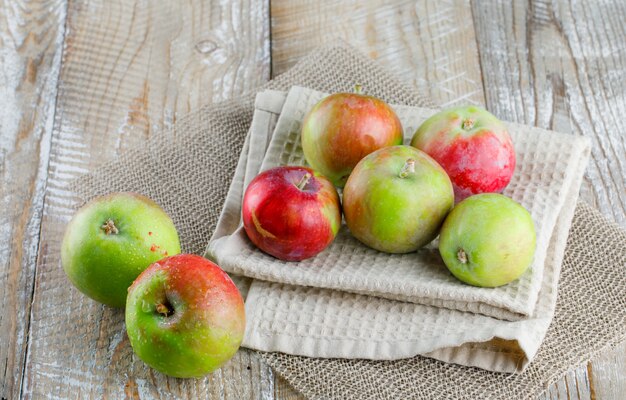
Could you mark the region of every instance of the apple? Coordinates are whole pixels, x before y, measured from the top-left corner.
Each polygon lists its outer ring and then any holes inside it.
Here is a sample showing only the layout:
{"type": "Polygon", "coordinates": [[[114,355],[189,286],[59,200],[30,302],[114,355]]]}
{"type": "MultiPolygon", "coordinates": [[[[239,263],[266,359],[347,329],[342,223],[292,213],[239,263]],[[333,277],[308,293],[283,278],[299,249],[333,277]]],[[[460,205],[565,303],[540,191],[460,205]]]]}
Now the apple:
{"type": "Polygon", "coordinates": [[[336,190],[330,181],[307,167],[285,166],[274,168],[261,173],[252,180],[245,192],[242,206],[243,224],[246,234],[259,249],[277,258],[287,261],[298,261],[312,257],[326,248],[334,239],[339,229],[341,222],[340,200],[336,190]]]}
{"type": "Polygon", "coordinates": [[[383,101],[377,98],[356,93],[338,93],[326,97],[316,104],[304,118],[301,134],[302,146],[307,163],[315,170],[325,176],[338,187],[343,187],[349,175],[358,162],[368,154],[383,147],[402,144],[403,140],[403,133],[400,121],[392,108],[383,101]]]}
{"type": "Polygon", "coordinates": [[[71,282],[82,292],[96,301],[115,307],[121,307],[125,305],[128,288],[136,277],[152,263],[166,256],[180,253],[179,237],[171,218],[154,202],[143,195],[132,193],[113,193],[92,200],[77,211],[67,226],[62,242],[61,251],[62,266],[71,282]]]}
{"type": "Polygon", "coordinates": [[[456,205],[443,224],[439,240],[439,250],[444,262],[452,274],[460,280],[471,285],[483,287],[495,287],[507,284],[519,278],[528,268],[533,260],[536,243],[536,235],[532,218],[525,208],[513,200],[501,194],[481,194],[469,197],[456,205]]]}
{"type": "Polygon", "coordinates": [[[412,138],[411,145],[424,151],[432,157],[446,170],[452,181],[457,203],[470,195],[488,192],[500,192],[508,185],[514,172],[516,159],[512,141],[505,125],[491,113],[479,107],[473,106],[464,106],[442,111],[428,118],[417,130],[412,138]]]}
{"type": "Polygon", "coordinates": [[[414,251],[428,243],[435,238],[444,219],[453,206],[454,200],[452,185],[449,178],[441,166],[425,153],[413,147],[400,145],[377,150],[364,158],[359,162],[350,176],[343,191],[343,207],[346,224],[354,236],[369,247],[388,253],[405,253],[414,251]]]}
{"type": "Polygon", "coordinates": [[[179,254],[156,262],[148,267],[133,283],[129,289],[125,317],[127,333],[134,352],[149,366],[167,375],[184,378],[204,376],[220,367],[236,353],[242,341],[245,328],[244,302],[240,293],[228,275],[215,264],[197,255],[179,254]]]}

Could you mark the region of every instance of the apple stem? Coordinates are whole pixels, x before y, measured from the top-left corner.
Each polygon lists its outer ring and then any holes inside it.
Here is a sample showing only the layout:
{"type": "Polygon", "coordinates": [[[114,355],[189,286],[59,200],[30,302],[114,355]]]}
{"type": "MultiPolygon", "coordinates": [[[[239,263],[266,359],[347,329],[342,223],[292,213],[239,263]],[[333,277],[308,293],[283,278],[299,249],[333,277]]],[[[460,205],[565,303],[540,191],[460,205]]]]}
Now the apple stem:
{"type": "Polygon", "coordinates": [[[357,94],[362,94],[362,85],[360,84],[355,84],[354,89],[354,93],[357,94]]]}
{"type": "Polygon", "coordinates": [[[173,310],[165,304],[160,303],[156,305],[156,311],[166,317],[167,317],[171,316],[173,312],[172,313],[173,310]]]}
{"type": "Polygon", "coordinates": [[[311,174],[307,172],[301,179],[296,186],[297,186],[298,189],[303,190],[309,181],[312,176],[311,174]]]}
{"type": "Polygon", "coordinates": [[[112,219],[108,219],[101,227],[104,231],[106,235],[115,234],[115,235],[119,233],[118,229],[115,225],[113,220],[112,219]]]}
{"type": "Polygon", "coordinates": [[[399,174],[400,179],[401,178],[405,178],[410,174],[414,173],[415,171],[415,162],[414,160],[410,158],[406,162],[399,174]]]}
{"type": "Polygon", "coordinates": [[[473,128],[474,126],[475,121],[471,118],[466,118],[462,123],[462,128],[465,130],[469,130],[473,128]]]}
{"type": "Polygon", "coordinates": [[[459,249],[457,253],[457,258],[462,264],[466,264],[468,261],[467,255],[465,251],[463,249],[459,249]]]}

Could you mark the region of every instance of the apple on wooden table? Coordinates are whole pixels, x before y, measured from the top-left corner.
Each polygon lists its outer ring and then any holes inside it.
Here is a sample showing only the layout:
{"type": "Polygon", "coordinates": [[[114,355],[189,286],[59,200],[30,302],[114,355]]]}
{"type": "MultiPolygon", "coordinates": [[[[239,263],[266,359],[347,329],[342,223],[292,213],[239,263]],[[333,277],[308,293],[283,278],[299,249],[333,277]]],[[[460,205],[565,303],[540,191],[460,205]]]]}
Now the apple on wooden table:
{"type": "Polygon", "coordinates": [[[255,245],[263,251],[277,258],[287,261],[298,261],[312,257],[322,251],[334,240],[341,223],[341,213],[339,196],[334,186],[329,180],[306,167],[285,166],[274,168],[263,172],[253,179],[246,190],[243,201],[242,210],[243,223],[246,234],[255,245]]]}
{"type": "Polygon", "coordinates": [[[228,275],[212,262],[196,255],[180,254],[156,262],[144,271],[129,288],[125,316],[127,333],[133,350],[146,364],[167,375],[184,378],[204,376],[218,368],[231,358],[237,351],[243,338],[245,327],[244,303],[240,293],[228,275]]]}
{"type": "Polygon", "coordinates": [[[374,151],[387,146],[398,145],[403,143],[403,133],[401,123],[397,116],[391,107],[383,101],[375,97],[360,94],[360,88],[357,84],[356,93],[339,93],[333,94],[323,99],[314,106],[305,117],[302,126],[301,138],[303,151],[308,164],[314,169],[326,177],[338,187],[343,187],[353,169],[362,158],[374,151]]]}
{"type": "Polygon", "coordinates": [[[62,241],[61,254],[62,265],[71,282],[82,292],[96,301],[115,307],[124,307],[128,288],[136,277],[152,263],[166,256],[180,253],[179,237],[171,219],[155,202],[144,196],[133,193],[112,193],[92,200],[76,212],[67,227],[62,241]]]}

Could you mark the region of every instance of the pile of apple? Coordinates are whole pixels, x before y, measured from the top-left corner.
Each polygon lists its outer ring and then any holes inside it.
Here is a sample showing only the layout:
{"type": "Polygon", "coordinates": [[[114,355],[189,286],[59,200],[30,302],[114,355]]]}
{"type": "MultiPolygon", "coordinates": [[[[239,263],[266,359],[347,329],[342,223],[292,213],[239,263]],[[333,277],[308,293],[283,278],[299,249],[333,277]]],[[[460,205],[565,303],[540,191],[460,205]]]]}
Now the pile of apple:
{"type": "Polygon", "coordinates": [[[533,221],[527,210],[515,201],[499,193],[508,185],[515,169],[516,158],[511,138],[504,124],[486,110],[473,106],[453,108],[439,112],[428,119],[416,130],[410,146],[404,145],[402,125],[392,108],[380,99],[362,94],[356,93],[337,93],[324,98],[311,109],[303,121],[301,134],[302,146],[306,161],[312,167],[280,166],[261,173],[249,185],[244,196],[242,210],[244,227],[248,237],[259,249],[281,260],[298,261],[312,257],[324,250],[334,239],[339,230],[343,216],[351,234],[364,244],[379,251],[390,253],[413,252],[429,243],[439,235],[439,251],[445,264],[454,276],[465,283],[482,287],[494,287],[507,284],[519,278],[531,264],[534,255],[536,236],[533,221]],[[343,188],[343,199],[339,197],[336,187],[343,188]]]}
{"type": "MultiPolygon", "coordinates": [[[[367,246],[388,253],[412,253],[438,236],[441,257],[453,275],[466,283],[486,287],[502,286],[518,278],[530,266],[535,250],[535,230],[530,214],[518,203],[498,193],[509,183],[515,167],[515,152],[505,127],[496,117],[477,107],[454,108],[432,116],[417,129],[410,146],[403,145],[402,125],[393,110],[383,100],[357,93],[341,93],[328,96],[313,107],[302,124],[302,144],[307,163],[312,167],[282,166],[258,174],[245,191],[242,210],[243,224],[248,237],[261,250],[284,261],[299,261],[317,255],[333,241],[342,224],[342,212],[350,232],[367,246]],[[343,205],[336,189],[343,186],[343,205]]],[[[230,277],[215,264],[197,255],[181,254],[178,234],[170,217],[152,200],[134,193],[115,193],[94,199],[79,210],[68,224],[62,243],[61,257],[64,270],[72,283],[84,294],[106,305],[125,308],[126,328],[133,350],[144,362],[161,372],[176,377],[200,377],[220,367],[235,354],[243,339],[245,320],[243,299],[230,277]]]]}
{"type": "Polygon", "coordinates": [[[153,201],[141,195],[130,193],[113,193],[93,200],[81,208],[73,217],[68,225],[62,242],[61,257],[63,267],[71,282],[83,293],[95,300],[113,307],[125,307],[126,330],[133,350],[145,363],[159,371],[175,377],[201,377],[221,366],[235,354],[242,342],[245,326],[244,302],[237,288],[227,274],[213,263],[199,256],[180,253],[179,237],[171,218],[153,201]]]}

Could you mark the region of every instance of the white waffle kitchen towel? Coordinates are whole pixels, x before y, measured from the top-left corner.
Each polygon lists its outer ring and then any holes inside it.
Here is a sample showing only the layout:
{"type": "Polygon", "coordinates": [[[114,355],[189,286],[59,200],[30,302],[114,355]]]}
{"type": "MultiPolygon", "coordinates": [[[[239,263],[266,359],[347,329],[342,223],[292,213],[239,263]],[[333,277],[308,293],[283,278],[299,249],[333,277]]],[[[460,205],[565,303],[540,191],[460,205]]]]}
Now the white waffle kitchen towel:
{"type": "MultiPolygon", "coordinates": [[[[521,371],[536,352],[553,316],[558,277],[567,234],[590,147],[586,139],[516,124],[507,124],[515,145],[518,163],[515,174],[505,193],[521,203],[531,212],[538,234],[536,255],[532,267],[520,280],[501,288],[485,289],[464,285],[450,275],[438,255],[434,244],[414,254],[392,255],[368,249],[350,236],[344,227],[333,244],[317,257],[298,263],[283,262],[262,253],[249,242],[240,226],[240,209],[243,190],[258,172],[279,165],[300,165],[304,163],[299,137],[300,125],[305,113],[326,94],[294,86],[289,93],[266,91],[257,95],[256,108],[248,142],[244,149],[217,228],[207,250],[207,256],[215,260],[227,271],[263,280],[252,283],[246,302],[248,325],[244,345],[255,349],[316,357],[395,359],[423,354],[446,361],[506,372],[521,371]]],[[[393,106],[404,125],[406,142],[421,122],[436,111],[417,107],[393,106]]]]}

